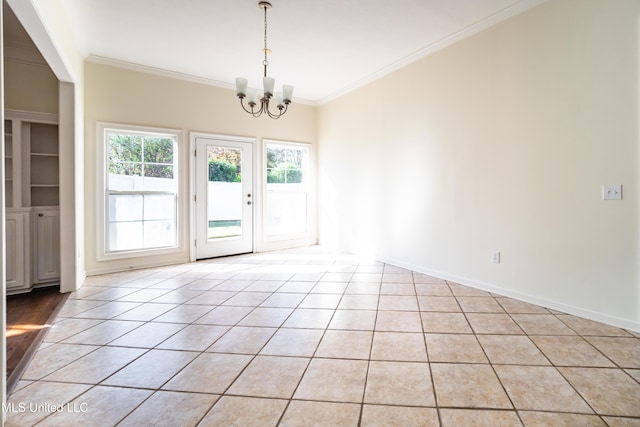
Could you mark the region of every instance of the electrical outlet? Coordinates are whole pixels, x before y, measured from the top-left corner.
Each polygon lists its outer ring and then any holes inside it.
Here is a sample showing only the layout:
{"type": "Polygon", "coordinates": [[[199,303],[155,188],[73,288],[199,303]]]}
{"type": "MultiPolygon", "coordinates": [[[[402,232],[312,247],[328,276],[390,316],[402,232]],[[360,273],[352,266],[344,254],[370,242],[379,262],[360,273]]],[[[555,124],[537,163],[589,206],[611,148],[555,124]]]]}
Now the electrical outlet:
{"type": "Polygon", "coordinates": [[[491,255],[491,259],[494,264],[500,264],[500,252],[498,251],[492,251],[491,255]]]}
{"type": "Polygon", "coordinates": [[[602,200],[622,200],[622,185],[618,184],[619,185],[602,185],[602,200]]]}

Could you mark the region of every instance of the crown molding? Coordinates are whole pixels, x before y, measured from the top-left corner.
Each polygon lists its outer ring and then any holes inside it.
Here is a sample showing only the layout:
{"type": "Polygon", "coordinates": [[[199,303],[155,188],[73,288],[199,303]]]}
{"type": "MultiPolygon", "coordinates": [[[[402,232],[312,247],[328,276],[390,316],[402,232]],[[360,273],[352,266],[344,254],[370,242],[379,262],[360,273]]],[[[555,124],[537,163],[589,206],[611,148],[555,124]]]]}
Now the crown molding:
{"type": "Polygon", "coordinates": [[[510,7],[504,9],[486,18],[474,23],[459,31],[428,45],[414,53],[356,82],[345,87],[340,90],[318,100],[316,105],[322,105],[338,98],[346,94],[381,78],[413,63],[427,56],[474,35],[482,31],[547,1],[548,0],[525,0],[510,7]]]}
{"type": "MultiPolygon", "coordinates": [[[[138,64],[114,59],[96,55],[90,55],[84,59],[88,62],[133,71],[164,77],[222,88],[235,91],[235,85],[228,83],[216,80],[193,75],[145,65],[138,64]]],[[[301,98],[294,98],[293,102],[305,105],[317,106],[317,102],[301,98]]]]}
{"type": "Polygon", "coordinates": [[[169,70],[120,60],[110,58],[91,54],[86,59],[87,62],[133,71],[181,80],[218,87],[226,89],[234,89],[235,87],[230,84],[216,80],[179,72],[169,70]]]}

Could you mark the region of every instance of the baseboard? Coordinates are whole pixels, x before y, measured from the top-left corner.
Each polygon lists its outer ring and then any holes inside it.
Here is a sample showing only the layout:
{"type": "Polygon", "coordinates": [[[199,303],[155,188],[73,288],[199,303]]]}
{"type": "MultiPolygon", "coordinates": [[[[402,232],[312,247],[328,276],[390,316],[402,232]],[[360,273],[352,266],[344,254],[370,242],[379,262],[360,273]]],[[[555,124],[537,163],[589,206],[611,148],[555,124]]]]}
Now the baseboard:
{"type": "Polygon", "coordinates": [[[574,306],[516,291],[484,282],[439,271],[426,269],[422,267],[403,262],[389,258],[375,258],[379,261],[382,262],[438,278],[458,283],[463,285],[497,294],[540,306],[587,319],[596,321],[635,332],[640,332],[640,322],[574,306]]]}
{"type": "Polygon", "coordinates": [[[166,267],[173,265],[185,264],[191,262],[188,257],[181,257],[181,258],[169,261],[161,262],[153,262],[137,264],[133,266],[122,266],[101,268],[89,269],[85,271],[85,277],[106,274],[115,273],[119,273],[140,270],[149,268],[166,267]]]}

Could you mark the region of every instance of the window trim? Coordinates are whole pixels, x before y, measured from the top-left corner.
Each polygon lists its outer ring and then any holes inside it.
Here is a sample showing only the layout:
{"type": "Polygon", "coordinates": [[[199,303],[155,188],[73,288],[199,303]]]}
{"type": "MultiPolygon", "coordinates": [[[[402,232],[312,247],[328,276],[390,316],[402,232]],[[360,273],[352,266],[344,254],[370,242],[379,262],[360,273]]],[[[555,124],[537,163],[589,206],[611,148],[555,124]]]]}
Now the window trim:
{"type": "MultiPolygon", "coordinates": [[[[96,122],[96,141],[98,146],[96,152],[96,245],[97,261],[104,261],[175,254],[183,252],[184,238],[182,229],[184,218],[184,212],[181,206],[184,192],[182,162],[180,148],[183,144],[183,131],[176,129],[162,128],[146,126],[142,126],[103,122],[96,122]],[[106,187],[107,183],[106,172],[108,168],[107,164],[108,160],[106,136],[108,132],[117,132],[175,138],[176,144],[174,155],[176,186],[175,194],[176,208],[176,246],[158,248],[127,250],[112,252],[108,252],[107,247],[109,229],[108,216],[108,199],[110,192],[106,187]]],[[[142,190],[136,194],[146,192],[142,190]]]]}
{"type": "Polygon", "coordinates": [[[315,197],[316,197],[315,189],[314,145],[307,142],[300,142],[269,139],[262,139],[262,161],[260,166],[261,170],[262,190],[262,224],[261,237],[264,244],[274,248],[287,247],[294,245],[305,245],[315,243],[316,233],[315,197]],[[267,178],[267,150],[269,145],[274,145],[286,147],[306,149],[307,153],[306,164],[306,176],[307,210],[307,230],[303,232],[275,235],[269,235],[267,231],[266,217],[266,213],[268,201],[267,178]]]}

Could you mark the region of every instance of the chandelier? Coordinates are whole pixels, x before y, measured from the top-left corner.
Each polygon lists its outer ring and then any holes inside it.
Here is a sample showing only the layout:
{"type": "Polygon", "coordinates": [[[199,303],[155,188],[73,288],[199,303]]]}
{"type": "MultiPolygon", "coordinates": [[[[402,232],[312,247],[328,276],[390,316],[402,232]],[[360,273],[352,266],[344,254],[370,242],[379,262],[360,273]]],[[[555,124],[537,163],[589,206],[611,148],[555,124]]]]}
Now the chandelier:
{"type": "Polygon", "coordinates": [[[282,92],[274,92],[275,79],[267,76],[267,68],[269,64],[267,55],[272,52],[267,46],[267,11],[271,9],[272,5],[268,2],[261,0],[258,4],[260,8],[264,10],[264,53],[263,68],[264,72],[263,83],[263,95],[259,101],[260,105],[257,109],[258,101],[258,95],[256,89],[247,88],[248,82],[246,78],[236,78],[236,91],[242,107],[245,111],[255,117],[260,117],[263,113],[276,120],[286,113],[288,107],[292,100],[293,86],[287,85],[283,85],[282,92]],[[270,101],[274,98],[276,107],[278,111],[275,113],[269,110],[270,101]]]}

